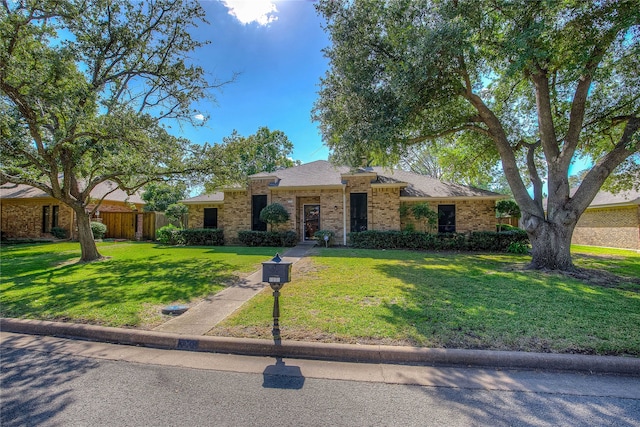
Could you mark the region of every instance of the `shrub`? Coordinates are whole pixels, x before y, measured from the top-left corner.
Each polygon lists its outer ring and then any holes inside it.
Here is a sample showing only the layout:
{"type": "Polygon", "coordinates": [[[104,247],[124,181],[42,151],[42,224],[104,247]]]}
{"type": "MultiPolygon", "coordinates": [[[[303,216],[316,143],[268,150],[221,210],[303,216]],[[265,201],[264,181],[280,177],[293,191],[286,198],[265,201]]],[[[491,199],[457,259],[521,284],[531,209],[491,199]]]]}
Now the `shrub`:
{"type": "Polygon", "coordinates": [[[102,239],[106,233],[107,231],[107,226],[104,224],[100,222],[91,222],[90,225],[91,229],[94,239],[102,239]]]}
{"type": "Polygon", "coordinates": [[[296,233],[292,231],[283,232],[263,231],[255,231],[246,230],[238,232],[238,238],[241,244],[248,246],[286,247],[290,247],[295,246],[298,241],[298,237],[296,233]]]}
{"type": "Polygon", "coordinates": [[[277,203],[272,203],[261,210],[260,215],[260,220],[266,222],[272,226],[281,224],[285,223],[289,220],[290,216],[287,210],[281,204],[277,203]]]}
{"type": "Polygon", "coordinates": [[[223,230],[217,229],[183,229],[178,231],[179,236],[185,245],[194,246],[224,246],[224,237],[223,230]]]}
{"type": "Polygon", "coordinates": [[[184,244],[184,239],[180,233],[181,229],[171,224],[159,228],[156,232],[156,238],[160,243],[167,244],[171,245],[184,244]]]}
{"type": "Polygon", "coordinates": [[[314,233],[314,234],[313,238],[319,243],[317,244],[323,245],[332,246],[334,242],[335,233],[333,231],[329,230],[319,230],[314,233]],[[328,240],[325,241],[325,236],[328,236],[328,240]]]}
{"type": "Polygon", "coordinates": [[[63,239],[67,238],[68,234],[66,229],[61,227],[52,227],[51,232],[51,233],[55,238],[59,239],[63,239]]]}
{"type": "Polygon", "coordinates": [[[457,233],[435,234],[411,231],[379,231],[369,230],[363,232],[349,233],[350,245],[355,248],[380,249],[392,249],[435,250],[511,252],[518,250],[528,250],[528,235],[522,230],[517,230],[498,233],[494,232],[475,232],[467,234],[457,233]]]}
{"type": "Polygon", "coordinates": [[[517,254],[527,254],[529,251],[529,245],[525,243],[521,242],[511,242],[507,248],[507,252],[517,254]]]}

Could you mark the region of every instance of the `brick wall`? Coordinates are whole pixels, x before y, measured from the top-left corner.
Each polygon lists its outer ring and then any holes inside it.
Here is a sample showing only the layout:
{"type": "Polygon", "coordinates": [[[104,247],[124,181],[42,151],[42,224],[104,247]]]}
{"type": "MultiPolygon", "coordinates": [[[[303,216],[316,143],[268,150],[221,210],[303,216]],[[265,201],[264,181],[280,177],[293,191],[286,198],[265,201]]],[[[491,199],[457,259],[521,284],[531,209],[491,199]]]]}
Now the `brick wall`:
{"type": "Polygon", "coordinates": [[[626,206],[622,207],[595,209],[589,209],[581,216],[574,230],[572,241],[573,244],[578,244],[622,248],[633,249],[640,250],[640,206],[626,206]]]}
{"type": "Polygon", "coordinates": [[[218,228],[223,230],[224,224],[223,220],[224,216],[224,205],[219,203],[213,204],[189,204],[188,218],[187,223],[189,228],[204,228],[204,208],[215,208],[218,210],[217,215],[218,228]]]}
{"type": "Polygon", "coordinates": [[[400,200],[399,196],[400,188],[374,188],[372,191],[371,214],[369,218],[369,229],[384,231],[395,230],[400,230],[400,200]]]}
{"type": "MultiPolygon", "coordinates": [[[[495,215],[495,200],[439,200],[437,201],[429,201],[428,204],[430,208],[437,212],[439,205],[455,205],[456,228],[456,232],[463,233],[477,231],[495,231],[497,222],[495,215]]],[[[413,223],[415,227],[416,231],[427,231],[424,220],[417,221],[409,209],[409,214],[401,219],[401,228],[405,230],[409,223],[413,223]]],[[[402,201],[409,207],[420,202],[414,202],[402,201]]]]}
{"type": "Polygon", "coordinates": [[[222,216],[219,213],[218,222],[222,221],[224,232],[225,242],[233,244],[238,243],[237,235],[240,230],[251,230],[251,201],[250,194],[245,191],[235,191],[231,192],[225,192],[224,197],[224,212],[222,216]]]}
{"type": "Polygon", "coordinates": [[[50,219],[53,213],[53,206],[59,206],[58,217],[58,227],[65,228],[69,234],[74,230],[73,218],[74,218],[72,209],[53,199],[49,200],[2,200],[0,203],[0,230],[9,238],[51,238],[51,233],[42,233],[43,217],[43,206],[50,206],[50,219]]]}

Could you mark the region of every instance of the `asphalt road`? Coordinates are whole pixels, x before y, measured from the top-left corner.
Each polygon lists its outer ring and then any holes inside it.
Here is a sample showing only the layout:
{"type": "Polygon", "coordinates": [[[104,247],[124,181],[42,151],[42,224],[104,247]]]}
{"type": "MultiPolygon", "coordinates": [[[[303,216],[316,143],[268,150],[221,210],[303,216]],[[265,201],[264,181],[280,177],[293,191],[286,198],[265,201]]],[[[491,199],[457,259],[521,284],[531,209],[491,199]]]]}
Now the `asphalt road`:
{"type": "Polygon", "coordinates": [[[640,426],[640,378],[572,373],[492,370],[356,364],[297,360],[285,360],[152,349],[2,333],[1,354],[1,426],[384,426],[640,426]]]}

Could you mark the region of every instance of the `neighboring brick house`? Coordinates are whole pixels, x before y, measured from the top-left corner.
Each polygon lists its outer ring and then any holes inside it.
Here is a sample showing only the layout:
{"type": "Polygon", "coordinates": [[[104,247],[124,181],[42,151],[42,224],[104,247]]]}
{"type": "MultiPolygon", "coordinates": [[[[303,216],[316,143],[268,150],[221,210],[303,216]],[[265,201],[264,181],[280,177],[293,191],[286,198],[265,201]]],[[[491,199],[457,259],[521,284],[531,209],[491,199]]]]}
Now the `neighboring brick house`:
{"type": "Polygon", "coordinates": [[[284,206],[290,214],[289,222],[280,226],[278,230],[295,230],[302,240],[312,239],[316,230],[332,230],[335,234],[336,243],[346,244],[348,232],[367,230],[401,230],[413,223],[417,231],[425,228],[409,215],[402,217],[400,206],[425,202],[440,215],[438,231],[446,232],[496,231],[495,200],[507,197],[496,193],[461,185],[444,183],[432,178],[408,172],[377,167],[352,170],[347,167],[337,167],[326,161],[316,161],[310,163],[270,173],[261,173],[250,176],[247,187],[226,189],[214,194],[200,196],[181,201],[189,206],[188,228],[210,227],[223,229],[226,242],[237,243],[237,233],[242,230],[267,230],[267,225],[259,219],[260,211],[269,204],[278,203],[284,206]]]}
{"type": "MultiPolygon", "coordinates": [[[[0,229],[5,238],[51,238],[51,228],[56,227],[64,228],[72,239],[77,239],[77,228],[75,214],[70,207],[51,197],[41,190],[27,185],[8,184],[0,185],[0,229]]],[[[97,201],[104,198],[98,210],[91,221],[103,222],[107,227],[106,238],[143,239],[153,239],[155,235],[154,213],[143,213],[142,209],[145,203],[138,194],[128,195],[117,187],[115,183],[107,181],[100,184],[91,192],[92,199],[97,201]]],[[[96,204],[89,204],[87,211],[92,210],[96,204]]]]}
{"type": "Polygon", "coordinates": [[[633,249],[640,250],[640,191],[628,191],[614,194],[602,191],[596,195],[593,201],[580,218],[574,230],[572,243],[576,244],[633,249]]]}

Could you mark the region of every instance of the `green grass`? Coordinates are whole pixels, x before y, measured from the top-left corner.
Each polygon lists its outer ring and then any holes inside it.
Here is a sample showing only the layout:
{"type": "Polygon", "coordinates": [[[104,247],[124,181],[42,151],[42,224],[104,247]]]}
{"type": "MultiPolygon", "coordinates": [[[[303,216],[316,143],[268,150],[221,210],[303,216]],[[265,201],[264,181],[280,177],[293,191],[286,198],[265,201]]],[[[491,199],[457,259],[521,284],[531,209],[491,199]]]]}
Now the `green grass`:
{"type": "MultiPolygon", "coordinates": [[[[451,348],[468,348],[640,356],[640,256],[637,252],[587,247],[574,247],[574,261],[578,267],[596,269],[632,279],[611,282],[612,275],[601,276],[610,282],[597,285],[556,274],[522,270],[530,257],[507,254],[465,254],[339,249],[317,249],[313,254],[294,265],[293,281],[283,287],[281,301],[281,326],[283,339],[396,344],[451,348]]],[[[108,260],[85,264],[78,263],[80,252],[78,243],[37,244],[2,246],[0,265],[0,316],[71,321],[115,326],[150,328],[165,320],[159,312],[164,305],[195,302],[222,289],[226,285],[255,270],[277,250],[273,248],[212,247],[170,247],[144,243],[99,243],[99,250],[108,260]]],[[[270,290],[265,290],[215,329],[210,334],[270,338],[273,300],[270,290]]]]}
{"type": "MultiPolygon", "coordinates": [[[[292,282],[283,287],[281,301],[281,326],[283,339],[309,339],[338,342],[404,344],[434,347],[492,349],[595,354],[640,355],[640,284],[596,286],[559,275],[522,270],[530,258],[525,256],[490,254],[445,254],[403,251],[383,251],[340,249],[320,249],[317,254],[295,265],[292,282]]],[[[245,305],[243,309],[209,333],[216,334],[269,338],[273,299],[270,291],[265,291],[245,305]]],[[[640,255],[633,251],[595,253],[585,248],[577,248],[576,264],[581,267],[597,266],[613,272],[639,278],[640,255]]]]}
{"type": "Polygon", "coordinates": [[[222,290],[228,284],[260,267],[260,262],[268,260],[274,253],[274,248],[204,247],[169,247],[146,243],[120,242],[116,243],[98,243],[99,252],[110,259],[92,263],[79,264],[80,248],[78,243],[2,245],[0,268],[0,314],[5,317],[31,318],[53,320],[64,320],[122,327],[152,327],[164,321],[159,309],[168,304],[193,302],[222,290]]]}

